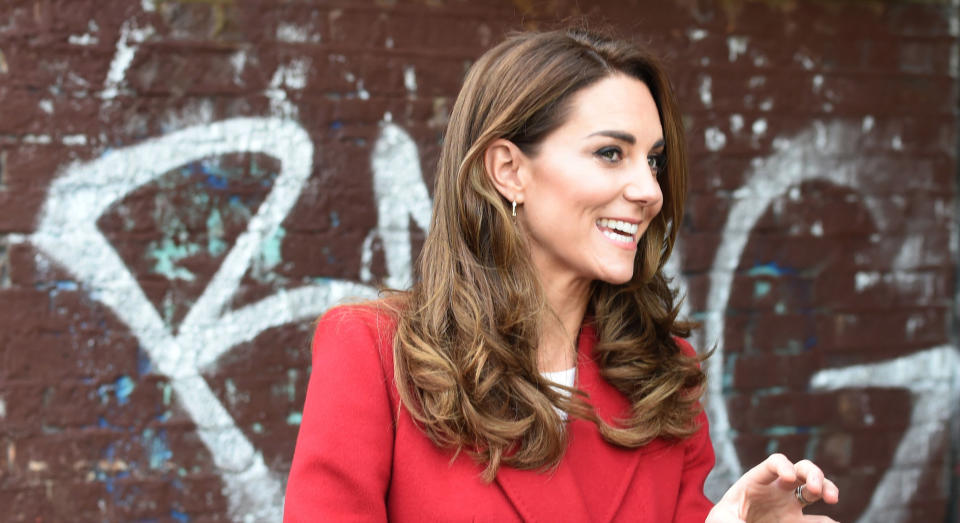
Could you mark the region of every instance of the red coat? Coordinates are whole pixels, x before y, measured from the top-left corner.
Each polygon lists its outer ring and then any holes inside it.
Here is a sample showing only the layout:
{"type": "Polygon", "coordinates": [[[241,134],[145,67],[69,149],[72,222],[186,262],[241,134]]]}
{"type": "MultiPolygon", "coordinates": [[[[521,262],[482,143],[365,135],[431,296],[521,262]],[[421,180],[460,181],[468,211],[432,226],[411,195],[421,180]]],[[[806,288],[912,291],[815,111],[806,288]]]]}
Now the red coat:
{"type": "MultiPolygon", "coordinates": [[[[711,506],[701,490],[715,459],[703,413],[699,431],[683,441],[656,440],[639,449],[627,450],[605,443],[592,423],[576,419],[569,423],[569,446],[557,470],[548,473],[501,467],[493,484],[480,479],[482,468],[464,453],[451,462],[452,453],[436,447],[415,424],[399,400],[393,374],[392,342],[395,326],[388,314],[363,307],[339,307],[328,312],[318,323],[313,343],[313,368],[286,493],[284,522],[363,521],[609,522],[703,522],[711,506]]],[[[628,401],[602,379],[592,358],[595,330],[585,324],[579,340],[577,380],[600,416],[607,421],[628,413],[628,401]]]]}

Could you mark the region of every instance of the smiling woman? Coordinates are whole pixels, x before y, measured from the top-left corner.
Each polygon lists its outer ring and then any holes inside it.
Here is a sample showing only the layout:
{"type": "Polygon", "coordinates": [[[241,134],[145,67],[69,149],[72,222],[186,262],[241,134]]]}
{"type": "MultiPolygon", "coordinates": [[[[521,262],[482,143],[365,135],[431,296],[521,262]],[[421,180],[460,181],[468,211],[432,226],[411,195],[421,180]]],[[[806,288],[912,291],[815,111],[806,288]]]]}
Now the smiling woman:
{"type": "Polygon", "coordinates": [[[313,343],[313,371],[286,496],[286,521],[520,521],[784,521],[801,518],[804,505],[821,498],[835,503],[839,492],[814,464],[775,455],[745,474],[713,509],[701,489],[714,460],[705,417],[698,403],[705,379],[695,352],[684,340],[691,326],[677,320],[675,297],[662,271],[674,244],[683,211],[687,174],[682,124],[670,84],[654,58],[633,44],[578,31],[517,34],[484,54],[470,70],[451,115],[437,172],[433,217],[412,288],[371,303],[334,309],[319,321],[313,343]]]}

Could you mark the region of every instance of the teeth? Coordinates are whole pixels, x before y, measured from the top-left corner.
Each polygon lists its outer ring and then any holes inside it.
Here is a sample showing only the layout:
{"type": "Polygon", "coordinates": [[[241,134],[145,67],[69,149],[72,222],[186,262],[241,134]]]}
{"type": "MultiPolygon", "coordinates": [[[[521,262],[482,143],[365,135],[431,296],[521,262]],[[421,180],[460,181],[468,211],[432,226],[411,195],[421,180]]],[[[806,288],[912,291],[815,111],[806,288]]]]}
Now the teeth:
{"type": "Polygon", "coordinates": [[[627,244],[632,243],[633,239],[632,236],[623,236],[625,235],[615,233],[609,230],[602,230],[601,232],[607,237],[615,241],[627,244]]]}
{"type": "Polygon", "coordinates": [[[601,218],[596,222],[602,227],[615,230],[631,236],[636,234],[639,228],[638,224],[632,224],[624,221],[601,218]]]}

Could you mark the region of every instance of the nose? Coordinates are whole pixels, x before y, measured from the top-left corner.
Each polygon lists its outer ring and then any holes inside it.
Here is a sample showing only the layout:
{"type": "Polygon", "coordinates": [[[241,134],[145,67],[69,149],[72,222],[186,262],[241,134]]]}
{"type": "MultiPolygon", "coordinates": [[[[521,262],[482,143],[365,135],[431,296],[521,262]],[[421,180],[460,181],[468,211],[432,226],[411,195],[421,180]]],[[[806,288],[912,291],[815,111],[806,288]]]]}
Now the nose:
{"type": "Polygon", "coordinates": [[[651,205],[659,203],[662,198],[662,194],[658,180],[657,175],[647,163],[645,162],[629,173],[629,177],[623,191],[624,197],[628,200],[644,206],[651,205]]]}

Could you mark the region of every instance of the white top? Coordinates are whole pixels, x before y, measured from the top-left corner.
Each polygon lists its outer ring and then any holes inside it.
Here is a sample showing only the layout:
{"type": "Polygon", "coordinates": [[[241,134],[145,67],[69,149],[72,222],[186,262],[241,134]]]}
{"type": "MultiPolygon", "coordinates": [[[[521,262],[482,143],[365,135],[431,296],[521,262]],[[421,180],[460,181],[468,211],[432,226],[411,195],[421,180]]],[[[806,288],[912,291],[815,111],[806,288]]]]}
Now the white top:
{"type": "MultiPolygon", "coordinates": [[[[554,372],[541,372],[541,375],[545,378],[556,383],[572,388],[574,387],[576,372],[576,367],[554,372]]],[[[567,413],[560,409],[556,409],[563,420],[567,420],[567,413]]],[[[569,396],[570,392],[566,390],[554,387],[557,392],[569,396]]]]}
{"type": "MultiPolygon", "coordinates": [[[[571,367],[573,368],[552,372],[541,372],[541,375],[545,378],[558,384],[573,388],[576,374],[576,367],[571,367]]],[[[562,392],[567,393],[567,391],[563,391],[562,392]]]]}

